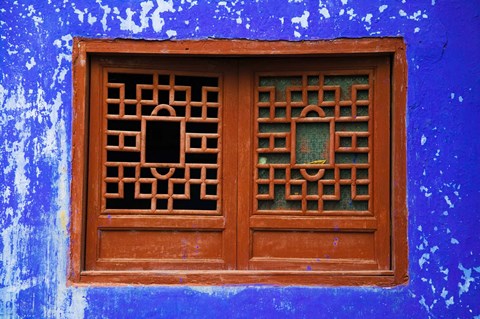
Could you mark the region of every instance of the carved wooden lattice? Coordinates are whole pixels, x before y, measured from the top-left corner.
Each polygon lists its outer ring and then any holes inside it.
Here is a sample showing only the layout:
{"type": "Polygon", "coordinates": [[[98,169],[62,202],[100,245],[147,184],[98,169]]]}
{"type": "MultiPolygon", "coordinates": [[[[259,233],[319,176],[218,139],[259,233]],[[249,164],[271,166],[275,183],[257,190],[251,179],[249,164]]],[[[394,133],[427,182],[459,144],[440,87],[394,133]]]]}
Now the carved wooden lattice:
{"type": "Polygon", "coordinates": [[[259,214],[362,214],[371,214],[371,170],[372,126],[370,122],[373,92],[372,77],[368,72],[360,73],[353,71],[337,73],[277,73],[261,74],[257,76],[255,99],[256,136],[255,141],[255,184],[254,213],[259,214]]]}
{"type": "Polygon", "coordinates": [[[105,213],[155,213],[178,214],[220,214],[221,172],[221,147],[222,143],[221,120],[222,111],[221,82],[219,77],[180,73],[143,71],[136,73],[110,69],[105,77],[104,103],[106,111],[105,117],[106,137],[103,142],[107,157],[103,168],[105,213]]]}

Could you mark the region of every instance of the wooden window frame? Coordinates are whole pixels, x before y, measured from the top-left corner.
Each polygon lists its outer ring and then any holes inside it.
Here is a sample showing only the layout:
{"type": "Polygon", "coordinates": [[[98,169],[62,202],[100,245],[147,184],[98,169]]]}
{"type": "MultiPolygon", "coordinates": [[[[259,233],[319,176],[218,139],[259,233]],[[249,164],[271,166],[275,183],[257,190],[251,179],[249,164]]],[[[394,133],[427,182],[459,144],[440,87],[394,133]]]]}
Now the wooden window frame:
{"type": "MultiPolygon", "coordinates": [[[[406,283],[408,279],[408,256],[406,190],[406,136],[405,129],[407,73],[405,46],[402,38],[343,39],[327,41],[310,41],[302,42],[229,40],[181,41],[164,41],[98,40],[75,38],[73,50],[73,92],[72,164],[70,246],[70,259],[68,275],[70,284],[147,284],[170,285],[204,285],[249,284],[350,286],[364,285],[393,286],[406,283]],[[325,270],[320,271],[244,270],[180,270],[171,271],[151,270],[133,271],[111,270],[85,270],[85,237],[87,181],[88,171],[87,165],[88,143],[89,84],[91,57],[100,54],[123,55],[127,54],[178,57],[186,59],[233,57],[247,58],[252,57],[301,57],[308,58],[337,57],[360,58],[382,56],[390,58],[391,104],[390,149],[390,270],[325,270]]],[[[238,192],[250,193],[251,185],[243,178],[239,179],[238,192]]],[[[250,152],[239,153],[239,162],[250,161],[250,152]]],[[[248,170],[239,166],[239,176],[249,176],[248,170]]],[[[250,103],[250,97],[238,96],[240,103],[250,103]]],[[[247,143],[239,146],[247,149],[252,146],[247,143]]],[[[238,210],[244,209],[243,204],[239,202],[238,210]]]]}

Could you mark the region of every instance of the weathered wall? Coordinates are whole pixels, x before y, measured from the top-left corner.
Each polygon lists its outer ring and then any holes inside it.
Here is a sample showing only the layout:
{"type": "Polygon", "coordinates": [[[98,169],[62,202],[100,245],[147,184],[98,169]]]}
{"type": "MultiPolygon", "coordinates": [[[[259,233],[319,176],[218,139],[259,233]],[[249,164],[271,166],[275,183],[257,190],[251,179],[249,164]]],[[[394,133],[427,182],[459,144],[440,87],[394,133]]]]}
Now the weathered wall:
{"type": "Polygon", "coordinates": [[[0,5],[0,236],[0,317],[43,318],[60,318],[225,317],[318,317],[357,318],[361,317],[420,318],[480,318],[479,185],[475,181],[480,173],[480,145],[478,138],[480,115],[480,64],[477,59],[480,48],[480,1],[438,0],[418,1],[408,0],[358,1],[246,0],[242,1],[190,0],[164,1],[105,0],[23,1],[3,0],[0,5]],[[65,286],[68,243],[72,103],[71,60],[73,36],[99,38],[174,39],[236,38],[294,41],[346,37],[403,36],[406,42],[409,67],[407,118],[409,236],[410,281],[408,285],[390,289],[371,288],[233,287],[154,287],[78,288],[65,286]]]}

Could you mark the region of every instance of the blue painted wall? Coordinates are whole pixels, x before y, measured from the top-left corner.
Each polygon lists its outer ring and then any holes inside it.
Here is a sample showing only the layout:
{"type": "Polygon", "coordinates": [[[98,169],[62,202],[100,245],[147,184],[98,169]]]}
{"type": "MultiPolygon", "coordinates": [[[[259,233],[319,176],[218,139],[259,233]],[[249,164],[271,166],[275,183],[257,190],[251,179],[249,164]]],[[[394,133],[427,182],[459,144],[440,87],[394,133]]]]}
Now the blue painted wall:
{"type": "Polygon", "coordinates": [[[478,137],[480,126],[480,35],[480,2],[451,0],[385,0],[381,1],[323,0],[314,1],[288,0],[186,0],[164,1],[103,0],[25,1],[2,0],[0,7],[0,317],[41,318],[92,318],[233,317],[420,318],[480,318],[480,206],[479,202],[480,148],[478,137]],[[72,75],[71,64],[72,40],[74,36],[97,38],[176,39],[235,38],[294,41],[345,37],[402,36],[406,40],[409,78],[407,113],[409,240],[409,285],[388,289],[373,288],[231,287],[122,287],[110,288],[66,287],[71,166],[72,75]]]}

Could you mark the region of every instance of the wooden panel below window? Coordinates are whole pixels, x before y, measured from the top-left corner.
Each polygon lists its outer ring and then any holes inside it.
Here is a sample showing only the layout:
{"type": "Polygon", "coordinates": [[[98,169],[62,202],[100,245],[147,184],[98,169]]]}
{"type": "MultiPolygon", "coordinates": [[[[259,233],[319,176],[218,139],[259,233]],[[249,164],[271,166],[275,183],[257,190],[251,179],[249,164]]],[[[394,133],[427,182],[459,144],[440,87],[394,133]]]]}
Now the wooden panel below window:
{"type": "Polygon", "coordinates": [[[181,230],[172,231],[140,230],[109,230],[99,230],[99,242],[98,261],[101,265],[98,269],[123,269],[127,268],[150,269],[154,265],[153,269],[202,269],[202,265],[208,265],[208,269],[221,267],[223,252],[223,235],[221,231],[203,231],[181,230]]]}
{"type": "Polygon", "coordinates": [[[252,257],[249,263],[250,269],[261,270],[273,270],[277,269],[288,270],[350,270],[354,269],[371,270],[378,269],[375,253],[375,237],[373,232],[359,232],[351,233],[312,231],[275,230],[277,231],[255,230],[252,234],[252,257]]]}

